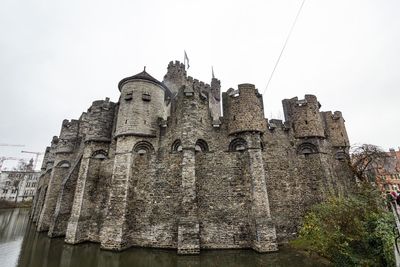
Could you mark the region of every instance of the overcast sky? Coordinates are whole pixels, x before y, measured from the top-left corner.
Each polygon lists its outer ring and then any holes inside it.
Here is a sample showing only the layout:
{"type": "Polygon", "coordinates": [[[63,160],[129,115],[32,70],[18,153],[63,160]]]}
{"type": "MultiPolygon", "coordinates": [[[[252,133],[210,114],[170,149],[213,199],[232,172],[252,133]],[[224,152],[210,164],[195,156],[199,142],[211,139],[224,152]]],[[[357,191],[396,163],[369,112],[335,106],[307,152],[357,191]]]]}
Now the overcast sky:
{"type": "MultiPolygon", "coordinates": [[[[267,82],[302,0],[219,1],[215,0],[190,1],[186,0],[153,1],[47,0],[0,0],[0,143],[25,144],[24,150],[43,152],[54,134],[58,136],[63,118],[76,119],[95,100],[108,97],[117,102],[119,94],[117,84],[123,78],[143,71],[143,65],[154,78],[162,80],[170,60],[183,60],[183,49],[187,51],[190,61],[189,75],[209,83],[213,65],[216,77],[220,79],[223,91],[244,82],[253,83],[263,93],[266,118],[283,118],[281,99],[297,96],[303,98],[304,94],[316,94],[322,106],[321,110],[342,110],[351,143],[373,143],[385,149],[399,147],[400,125],[399,108],[400,90],[400,0],[306,0],[296,26],[267,91],[264,92],[267,82]]],[[[20,153],[21,148],[0,147],[0,156],[31,157],[20,153]]]]}

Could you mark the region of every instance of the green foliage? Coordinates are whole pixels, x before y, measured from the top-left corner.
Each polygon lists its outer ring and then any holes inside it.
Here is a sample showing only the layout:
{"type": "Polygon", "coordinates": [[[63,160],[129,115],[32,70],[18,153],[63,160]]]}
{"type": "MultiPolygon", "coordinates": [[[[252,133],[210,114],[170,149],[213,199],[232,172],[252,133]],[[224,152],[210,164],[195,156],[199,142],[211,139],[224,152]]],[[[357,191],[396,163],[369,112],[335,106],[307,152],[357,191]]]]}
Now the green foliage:
{"type": "Polygon", "coordinates": [[[350,197],[345,198],[333,197],[321,204],[316,205],[305,217],[297,239],[291,242],[295,247],[315,252],[329,259],[337,266],[395,266],[394,251],[394,234],[392,230],[394,223],[393,214],[385,209],[384,200],[377,191],[369,187],[364,187],[364,189],[350,197]]]}

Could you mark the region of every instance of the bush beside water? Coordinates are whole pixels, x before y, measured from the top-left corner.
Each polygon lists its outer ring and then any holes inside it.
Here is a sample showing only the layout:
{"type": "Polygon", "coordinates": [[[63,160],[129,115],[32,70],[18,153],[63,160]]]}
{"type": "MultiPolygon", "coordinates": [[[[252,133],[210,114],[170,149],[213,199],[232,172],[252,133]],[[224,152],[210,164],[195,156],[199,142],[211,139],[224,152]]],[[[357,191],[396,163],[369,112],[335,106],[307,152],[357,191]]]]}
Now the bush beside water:
{"type": "Polygon", "coordinates": [[[364,186],[362,190],[349,197],[333,197],[324,202],[313,207],[312,209],[305,217],[297,239],[291,242],[294,247],[317,253],[331,260],[334,265],[339,266],[395,266],[393,225],[395,225],[393,214],[386,209],[385,200],[381,197],[381,193],[374,189],[368,186],[364,186]]]}

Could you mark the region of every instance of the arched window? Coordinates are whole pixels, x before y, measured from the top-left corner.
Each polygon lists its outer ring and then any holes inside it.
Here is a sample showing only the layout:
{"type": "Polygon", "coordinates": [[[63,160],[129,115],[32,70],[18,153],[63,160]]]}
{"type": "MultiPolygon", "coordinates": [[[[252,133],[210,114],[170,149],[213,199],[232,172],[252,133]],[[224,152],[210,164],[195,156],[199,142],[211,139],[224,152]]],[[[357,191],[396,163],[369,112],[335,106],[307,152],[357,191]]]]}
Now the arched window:
{"type": "Polygon", "coordinates": [[[303,143],[299,145],[297,150],[298,152],[298,154],[308,155],[311,154],[318,153],[318,149],[317,148],[314,144],[308,143],[303,143]]]}
{"type": "Polygon", "coordinates": [[[195,147],[195,151],[198,152],[208,152],[209,150],[208,145],[206,141],[202,139],[198,139],[196,142],[195,147]]]}
{"type": "Polygon", "coordinates": [[[71,166],[69,161],[65,160],[62,161],[57,164],[57,167],[65,168],[69,168],[71,166]]]}
{"type": "Polygon", "coordinates": [[[242,151],[246,150],[247,146],[247,144],[245,140],[241,138],[236,138],[232,140],[229,145],[229,151],[242,151]]]}
{"type": "Polygon", "coordinates": [[[174,141],[171,147],[171,152],[181,152],[182,150],[182,146],[181,141],[182,140],[178,139],[174,141]]]}
{"type": "Polygon", "coordinates": [[[107,153],[106,151],[102,150],[98,150],[94,152],[93,151],[92,158],[97,159],[103,160],[108,158],[107,153]]]}
{"type": "Polygon", "coordinates": [[[133,149],[134,152],[141,155],[150,153],[154,151],[154,147],[153,146],[150,142],[145,141],[141,141],[137,143],[136,143],[133,149]]]}
{"type": "Polygon", "coordinates": [[[348,157],[348,155],[343,151],[340,150],[336,152],[335,155],[335,159],[341,161],[345,161],[348,157]]]}

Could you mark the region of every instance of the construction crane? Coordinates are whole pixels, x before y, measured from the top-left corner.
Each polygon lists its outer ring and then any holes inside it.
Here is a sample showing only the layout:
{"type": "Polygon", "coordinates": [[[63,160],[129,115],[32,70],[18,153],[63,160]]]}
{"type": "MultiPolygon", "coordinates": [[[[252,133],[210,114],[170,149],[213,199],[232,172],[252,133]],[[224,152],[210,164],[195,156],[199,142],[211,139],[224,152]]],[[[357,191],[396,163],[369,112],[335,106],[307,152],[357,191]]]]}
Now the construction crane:
{"type": "Polygon", "coordinates": [[[3,161],[10,160],[21,160],[21,158],[11,157],[0,157],[0,171],[1,171],[3,163],[5,162],[3,161]]]}
{"type": "Polygon", "coordinates": [[[25,145],[16,144],[12,144],[0,143],[0,146],[4,146],[15,147],[25,147],[25,145]]]}
{"type": "Polygon", "coordinates": [[[33,165],[33,170],[36,170],[36,166],[38,161],[39,156],[45,154],[41,152],[22,151],[20,152],[23,153],[34,154],[36,155],[35,158],[33,165]]]}

